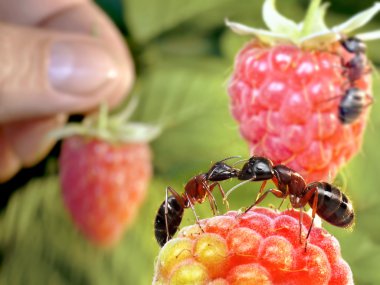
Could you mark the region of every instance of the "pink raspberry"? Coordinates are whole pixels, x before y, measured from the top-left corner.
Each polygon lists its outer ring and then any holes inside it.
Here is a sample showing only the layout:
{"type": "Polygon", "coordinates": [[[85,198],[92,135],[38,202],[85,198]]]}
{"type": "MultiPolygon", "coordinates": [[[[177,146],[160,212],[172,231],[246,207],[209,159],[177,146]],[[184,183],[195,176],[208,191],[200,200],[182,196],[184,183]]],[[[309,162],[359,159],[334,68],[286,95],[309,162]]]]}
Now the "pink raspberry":
{"type": "MultiPolygon", "coordinates": [[[[263,16],[270,31],[263,31],[232,22],[226,24],[237,34],[251,35],[253,39],[237,54],[234,68],[228,88],[230,97],[232,114],[239,124],[242,137],[248,142],[251,154],[270,158],[276,164],[285,164],[301,174],[308,181],[332,181],[340,168],[348,162],[360,149],[371,103],[371,69],[365,53],[365,45],[357,39],[360,43],[360,52],[349,51],[345,45],[345,30],[339,33],[340,26],[330,30],[324,26],[321,11],[325,8],[314,6],[313,10],[309,10],[304,23],[297,24],[290,20],[276,19],[273,15],[279,15],[274,6],[274,1],[267,0],[264,5],[263,16]],[[342,110],[345,97],[349,90],[357,95],[355,108],[342,110]],[[297,29],[301,29],[305,33],[300,33],[297,29]],[[325,38],[320,35],[326,33],[325,38]]],[[[371,11],[376,13],[378,7],[374,6],[371,11]]],[[[353,101],[348,99],[350,108],[353,101]]]]}

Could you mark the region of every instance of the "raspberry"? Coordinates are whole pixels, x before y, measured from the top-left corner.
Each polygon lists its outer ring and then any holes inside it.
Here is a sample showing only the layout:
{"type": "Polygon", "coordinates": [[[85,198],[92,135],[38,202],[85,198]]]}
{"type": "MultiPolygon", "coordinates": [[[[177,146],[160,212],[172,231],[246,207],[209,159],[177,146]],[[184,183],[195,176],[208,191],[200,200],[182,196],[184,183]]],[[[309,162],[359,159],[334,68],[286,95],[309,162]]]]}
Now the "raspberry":
{"type": "Polygon", "coordinates": [[[202,231],[197,224],[186,227],[181,230],[178,237],[167,242],[159,254],[156,264],[153,284],[273,284],[290,285],[307,284],[314,285],[327,284],[331,285],[348,284],[353,284],[352,273],[347,263],[342,259],[338,241],[324,229],[316,227],[312,228],[305,252],[305,238],[311,220],[309,216],[303,213],[302,228],[302,243],[299,239],[299,212],[295,210],[280,212],[260,207],[255,207],[247,213],[239,216],[237,212],[229,212],[222,216],[218,216],[200,221],[202,231]]]}
{"type": "Polygon", "coordinates": [[[158,130],[149,126],[140,124],[125,124],[124,120],[128,118],[131,113],[136,102],[131,100],[124,113],[117,114],[112,117],[108,117],[106,106],[102,106],[99,115],[86,118],[84,124],[69,125],[56,133],[64,137],[59,160],[61,189],[64,203],[74,223],[85,236],[96,245],[107,247],[115,245],[121,238],[126,228],[131,225],[146,195],[148,184],[152,174],[151,157],[151,151],[147,142],[158,134],[158,130]]]}
{"type": "Polygon", "coordinates": [[[127,226],[131,224],[146,195],[147,187],[151,174],[151,158],[149,145],[143,143],[115,145],[101,140],[74,136],[64,140],[60,157],[60,176],[62,192],[65,204],[78,228],[91,240],[100,246],[107,246],[115,244],[120,238],[127,226]]]}
{"type": "MultiPolygon", "coordinates": [[[[272,17],[268,20],[268,10],[279,15],[274,6],[274,1],[266,0],[263,9],[264,19],[272,31],[267,31],[267,34],[236,23],[226,22],[236,33],[253,35],[254,37],[236,56],[234,69],[228,88],[231,104],[231,113],[239,124],[242,137],[248,142],[251,154],[270,158],[276,164],[285,164],[301,174],[307,182],[318,181],[330,181],[335,177],[340,167],[346,164],[360,149],[366,124],[371,97],[371,71],[364,50],[356,54],[348,51],[339,40],[343,36],[335,29],[329,29],[322,24],[317,30],[281,34],[285,38],[277,39],[281,33],[299,26],[283,27],[291,24],[272,17]],[[356,110],[350,109],[340,110],[344,94],[353,88],[358,88],[362,94],[356,110]],[[352,61],[358,59],[357,69],[350,68],[352,61]],[[331,33],[324,40],[317,32],[331,33]],[[342,122],[343,110],[346,121],[342,122]],[[355,119],[350,120],[351,114],[355,119]]],[[[309,12],[304,25],[308,26],[307,21],[315,22],[324,20],[318,18],[319,9],[309,12]]],[[[375,5],[371,11],[375,14],[380,8],[375,5]]]]}

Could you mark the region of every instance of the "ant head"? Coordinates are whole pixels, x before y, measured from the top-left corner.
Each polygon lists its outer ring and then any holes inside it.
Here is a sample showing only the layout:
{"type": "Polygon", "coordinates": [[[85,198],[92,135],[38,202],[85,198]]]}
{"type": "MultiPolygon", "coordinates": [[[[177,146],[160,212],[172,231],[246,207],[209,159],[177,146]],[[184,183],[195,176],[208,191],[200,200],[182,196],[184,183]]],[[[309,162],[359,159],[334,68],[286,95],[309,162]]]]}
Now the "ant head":
{"type": "Polygon", "coordinates": [[[365,92],[362,90],[355,87],[350,87],[346,92],[342,100],[342,102],[346,103],[347,101],[352,102],[350,101],[357,102],[362,102],[364,105],[364,101],[366,98],[366,92],[365,92]]]}
{"type": "Polygon", "coordinates": [[[353,53],[364,53],[366,50],[366,46],[364,42],[359,39],[355,37],[349,37],[341,42],[343,46],[348,52],[353,53]]]}
{"type": "Polygon", "coordinates": [[[216,163],[215,163],[211,168],[206,175],[207,175],[207,180],[212,181],[221,181],[236,177],[238,176],[239,170],[232,167],[221,161],[216,163]]]}
{"type": "Polygon", "coordinates": [[[249,159],[247,163],[245,163],[238,176],[238,179],[243,180],[261,181],[268,180],[273,178],[273,165],[272,161],[264,157],[263,157],[254,156],[249,159]]]}

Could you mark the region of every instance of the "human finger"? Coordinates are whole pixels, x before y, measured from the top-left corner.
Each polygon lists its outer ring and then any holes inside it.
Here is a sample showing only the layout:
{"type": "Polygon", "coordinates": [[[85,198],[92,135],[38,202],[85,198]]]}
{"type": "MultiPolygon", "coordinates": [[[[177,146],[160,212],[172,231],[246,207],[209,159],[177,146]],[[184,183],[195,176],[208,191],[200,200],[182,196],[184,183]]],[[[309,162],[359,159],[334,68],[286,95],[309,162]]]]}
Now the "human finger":
{"type": "Polygon", "coordinates": [[[0,176],[0,182],[7,180],[17,173],[22,167],[30,167],[44,158],[51,149],[55,143],[55,139],[46,135],[54,130],[55,130],[64,126],[67,116],[63,114],[59,114],[59,115],[23,121],[14,122],[6,125],[0,126],[0,157],[3,157],[0,161],[0,169],[2,169],[0,176]]]}
{"type": "Polygon", "coordinates": [[[120,74],[120,67],[117,59],[107,47],[97,40],[89,37],[54,31],[44,31],[37,29],[0,24],[0,59],[1,63],[0,76],[0,122],[2,123],[63,113],[70,113],[83,112],[96,106],[107,98],[117,87],[120,74]]]}

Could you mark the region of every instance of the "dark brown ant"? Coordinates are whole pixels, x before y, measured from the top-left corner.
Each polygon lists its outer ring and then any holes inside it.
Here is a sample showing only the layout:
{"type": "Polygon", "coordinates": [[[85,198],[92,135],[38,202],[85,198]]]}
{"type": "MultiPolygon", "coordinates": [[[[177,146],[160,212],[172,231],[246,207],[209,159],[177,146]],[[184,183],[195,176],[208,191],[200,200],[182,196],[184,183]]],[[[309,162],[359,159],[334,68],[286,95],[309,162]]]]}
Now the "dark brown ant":
{"type": "Polygon", "coordinates": [[[351,37],[341,40],[342,46],[350,53],[354,54],[353,58],[347,62],[343,62],[343,66],[347,69],[347,73],[350,83],[354,82],[360,78],[361,78],[363,74],[367,72],[366,64],[365,59],[366,45],[359,39],[355,37],[351,37]]]}
{"type": "MultiPolygon", "coordinates": [[[[212,192],[217,185],[224,199],[225,198],[225,194],[219,182],[233,178],[238,177],[239,170],[227,165],[224,161],[235,157],[229,157],[214,164],[207,173],[202,173],[191,178],[184,187],[184,192],[181,196],[172,188],[170,186],[166,188],[166,197],[160,206],[155,219],[155,236],[158,243],[161,247],[175,235],[182,220],[184,209],[191,208],[194,214],[199,225],[199,221],[194,208],[194,203],[203,203],[207,197],[214,215],[217,213],[217,205],[212,192]],[[168,196],[169,191],[173,196],[168,196]]],[[[227,207],[228,209],[228,203],[226,203],[227,207]]]]}
{"type": "Polygon", "coordinates": [[[349,124],[358,119],[365,108],[372,104],[372,97],[363,91],[355,87],[355,82],[362,77],[365,73],[370,72],[366,66],[365,57],[366,45],[359,39],[355,37],[351,37],[341,40],[342,46],[350,53],[355,54],[350,61],[341,63],[345,67],[349,81],[349,87],[341,98],[338,109],[339,113],[338,117],[342,124],[349,124]]]}
{"type": "Polygon", "coordinates": [[[365,108],[372,104],[373,100],[372,97],[362,90],[355,87],[350,87],[352,88],[347,89],[341,100],[339,104],[339,119],[342,124],[348,124],[352,123],[359,118],[365,108]]]}
{"type": "MultiPolygon", "coordinates": [[[[254,204],[247,208],[245,213],[255,206],[262,202],[270,192],[277,197],[283,199],[282,203],[289,196],[290,202],[293,208],[300,209],[301,213],[304,207],[309,204],[312,210],[312,222],[307,232],[306,241],[310,234],[316,213],[321,218],[331,224],[340,227],[348,227],[352,225],[354,220],[354,212],[351,203],[345,194],[341,192],[338,188],[326,182],[314,182],[307,184],[301,175],[288,167],[284,165],[274,165],[272,161],[265,157],[253,156],[245,164],[238,175],[238,179],[245,181],[237,185],[228,191],[225,196],[226,197],[234,190],[241,185],[250,181],[264,181],[262,185],[258,196],[254,204]],[[272,180],[277,188],[267,190],[262,194],[264,186],[267,180],[272,180]]],[[[301,222],[302,216],[300,216],[300,242],[301,240],[301,222]]]]}

